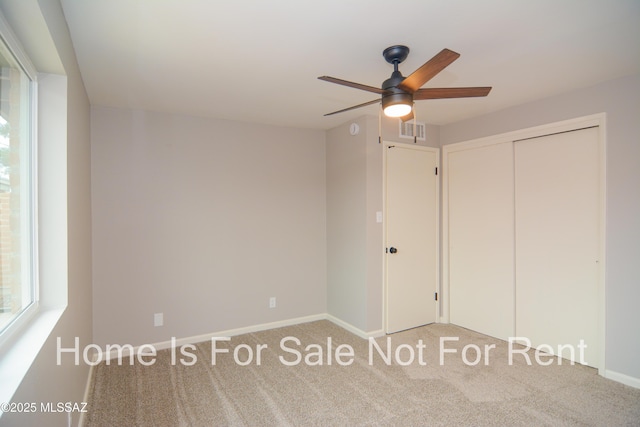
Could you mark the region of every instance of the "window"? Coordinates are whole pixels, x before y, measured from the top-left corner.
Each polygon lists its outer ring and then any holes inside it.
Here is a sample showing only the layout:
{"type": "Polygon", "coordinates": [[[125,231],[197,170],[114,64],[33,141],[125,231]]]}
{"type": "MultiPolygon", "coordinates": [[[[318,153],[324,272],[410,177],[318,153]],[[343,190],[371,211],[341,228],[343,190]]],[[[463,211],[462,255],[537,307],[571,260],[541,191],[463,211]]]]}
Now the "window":
{"type": "Polygon", "coordinates": [[[34,103],[35,86],[29,64],[18,60],[13,53],[10,37],[1,33],[0,46],[0,334],[6,331],[21,315],[34,306],[37,299],[36,275],[35,196],[35,172],[34,103]]]}
{"type": "MultiPolygon", "coordinates": [[[[55,46],[44,53],[37,48],[33,51],[49,70],[58,70],[60,74],[38,73],[36,82],[36,71],[2,13],[0,12],[0,142],[2,154],[0,161],[0,190],[13,206],[0,206],[0,213],[8,212],[9,221],[0,232],[0,257],[18,258],[11,266],[11,289],[9,290],[7,275],[1,276],[2,308],[0,330],[0,402],[10,402],[66,310],[68,290],[68,227],[67,110],[67,79],[55,46]],[[5,302],[9,291],[12,302],[10,306],[5,302]],[[37,278],[40,276],[44,279],[38,284],[37,278]]],[[[13,23],[37,45],[47,46],[53,40],[45,21],[41,19],[31,19],[34,9],[16,6],[25,2],[0,2],[2,11],[12,9],[13,23]]]]}

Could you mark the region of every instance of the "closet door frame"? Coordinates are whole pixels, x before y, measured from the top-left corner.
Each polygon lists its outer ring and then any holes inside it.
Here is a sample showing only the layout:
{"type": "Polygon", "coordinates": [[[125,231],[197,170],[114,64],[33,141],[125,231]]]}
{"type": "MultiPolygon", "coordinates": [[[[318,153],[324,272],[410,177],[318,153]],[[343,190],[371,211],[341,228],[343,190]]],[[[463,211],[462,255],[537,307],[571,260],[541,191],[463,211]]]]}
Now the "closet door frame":
{"type": "MultiPolygon", "coordinates": [[[[537,137],[591,127],[598,127],[599,135],[599,242],[599,250],[597,286],[598,290],[597,337],[599,353],[598,370],[600,375],[605,376],[605,281],[606,261],[605,257],[606,213],[606,113],[596,114],[519,130],[447,145],[442,147],[442,265],[442,301],[440,323],[450,323],[450,305],[449,214],[449,175],[448,166],[450,153],[502,143],[537,137]]],[[[515,289],[515,276],[513,285],[515,289]]]]}

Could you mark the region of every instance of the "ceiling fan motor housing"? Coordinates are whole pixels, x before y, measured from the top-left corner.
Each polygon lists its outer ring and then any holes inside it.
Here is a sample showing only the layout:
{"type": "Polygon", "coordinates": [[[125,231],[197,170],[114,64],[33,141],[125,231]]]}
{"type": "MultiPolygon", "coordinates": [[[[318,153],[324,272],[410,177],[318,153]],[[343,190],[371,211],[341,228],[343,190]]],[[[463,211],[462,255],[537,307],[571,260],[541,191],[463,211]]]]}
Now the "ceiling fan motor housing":
{"type": "Polygon", "coordinates": [[[387,92],[382,95],[382,108],[384,109],[389,106],[398,104],[413,105],[413,95],[397,87],[404,79],[400,71],[395,70],[392,74],[390,78],[384,81],[381,88],[387,92]]]}

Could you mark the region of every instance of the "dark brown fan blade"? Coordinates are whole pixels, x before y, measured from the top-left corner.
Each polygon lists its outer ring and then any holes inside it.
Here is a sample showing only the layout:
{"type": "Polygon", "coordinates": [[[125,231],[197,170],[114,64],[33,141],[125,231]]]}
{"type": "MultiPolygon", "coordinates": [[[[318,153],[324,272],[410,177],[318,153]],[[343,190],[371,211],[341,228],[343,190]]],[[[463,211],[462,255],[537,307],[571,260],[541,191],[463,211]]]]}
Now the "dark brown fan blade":
{"type": "Polygon", "coordinates": [[[361,104],[344,109],[337,111],[332,112],[324,115],[325,116],[333,115],[362,107],[374,104],[380,102],[380,98],[375,100],[371,101],[361,104]]]}
{"type": "Polygon", "coordinates": [[[479,97],[487,96],[492,88],[490,87],[460,87],[456,88],[428,88],[420,89],[413,94],[413,100],[437,99],[450,98],[479,97]]]}
{"type": "Polygon", "coordinates": [[[400,118],[402,122],[406,122],[413,119],[414,117],[414,115],[413,110],[408,114],[400,118]]]}
{"type": "Polygon", "coordinates": [[[398,86],[401,89],[411,93],[415,92],[422,86],[458,58],[461,55],[448,49],[444,49],[403,80],[398,86]]]}
{"type": "Polygon", "coordinates": [[[387,92],[379,88],[352,82],[348,81],[327,76],[322,76],[317,78],[324,81],[325,81],[342,85],[371,92],[379,94],[383,94],[387,92]]]}

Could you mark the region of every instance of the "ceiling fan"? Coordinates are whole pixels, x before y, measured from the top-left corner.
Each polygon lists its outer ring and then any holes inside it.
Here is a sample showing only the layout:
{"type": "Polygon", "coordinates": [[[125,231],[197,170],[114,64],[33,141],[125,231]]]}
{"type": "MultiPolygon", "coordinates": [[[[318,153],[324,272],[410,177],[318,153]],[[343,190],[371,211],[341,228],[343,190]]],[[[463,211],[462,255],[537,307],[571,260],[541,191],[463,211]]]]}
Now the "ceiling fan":
{"type": "Polygon", "coordinates": [[[427,88],[420,89],[427,82],[458,58],[460,54],[445,48],[411,74],[405,78],[398,69],[398,65],[406,59],[409,53],[409,48],[402,45],[395,45],[384,50],[383,55],[386,61],[394,65],[394,69],[390,78],[384,81],[380,88],[365,85],[327,76],[317,77],[321,80],[371,92],[381,95],[381,98],[324,115],[326,116],[337,114],[381,102],[384,113],[389,117],[399,117],[403,121],[411,120],[414,116],[413,111],[413,101],[431,99],[474,97],[486,97],[492,88],[488,87],[427,88]]]}

